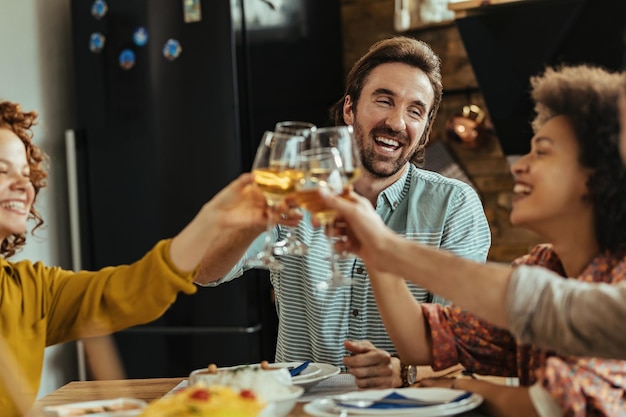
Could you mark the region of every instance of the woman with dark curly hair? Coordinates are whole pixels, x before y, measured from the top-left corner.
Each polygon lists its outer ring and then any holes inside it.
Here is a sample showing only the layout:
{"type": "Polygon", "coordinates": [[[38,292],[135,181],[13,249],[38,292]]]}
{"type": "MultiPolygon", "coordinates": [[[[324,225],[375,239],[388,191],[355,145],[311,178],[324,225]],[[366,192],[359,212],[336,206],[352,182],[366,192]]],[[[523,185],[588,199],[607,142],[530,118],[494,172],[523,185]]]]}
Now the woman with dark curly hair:
{"type": "MultiPolygon", "coordinates": [[[[574,280],[565,280],[559,275],[543,267],[525,266],[512,267],[495,263],[477,264],[449,257],[446,253],[433,251],[427,248],[413,248],[420,260],[420,265],[410,265],[416,273],[413,280],[432,291],[440,294],[460,306],[501,327],[508,328],[519,342],[529,343],[573,355],[597,356],[616,359],[626,359],[626,330],[623,319],[626,315],[626,281],[615,284],[591,283],[574,280]],[[439,268],[434,281],[428,273],[430,265],[439,268]],[[474,278],[470,281],[466,280],[467,275],[474,278]],[[450,268],[441,268],[443,264],[450,268]]],[[[359,221],[368,217],[349,206],[342,200],[338,202],[342,212],[354,226],[354,251],[359,252],[358,245],[372,241],[360,237],[383,233],[375,223],[359,221]]],[[[622,127],[620,147],[622,161],[626,164],[626,74],[622,74],[620,109],[622,127]]],[[[402,267],[403,263],[394,266],[402,267]]]]}
{"type": "MultiPolygon", "coordinates": [[[[482,277],[510,275],[511,268],[493,264],[481,265],[405,241],[383,227],[365,201],[354,195],[355,204],[340,198],[328,197],[328,202],[342,214],[350,229],[348,248],[358,253],[366,261],[383,321],[404,362],[441,369],[459,362],[476,373],[519,377],[520,387],[506,387],[475,379],[425,380],[420,385],[458,388],[482,394],[485,410],[493,416],[622,415],[625,408],[626,362],[568,355],[517,340],[511,333],[478,317],[489,317],[490,306],[506,303],[507,288],[496,282],[482,277]],[[432,288],[464,306],[471,305],[476,316],[458,307],[416,303],[409,296],[404,279],[432,288]],[[476,289],[460,288],[466,276],[472,276],[472,284],[483,283],[476,289]],[[484,282],[495,282],[493,291],[484,282]]],[[[541,266],[562,277],[573,277],[584,285],[622,286],[626,280],[626,173],[618,148],[619,125],[618,96],[624,75],[585,65],[546,70],[542,75],[531,79],[533,98],[537,115],[533,123],[535,134],[531,142],[531,152],[514,163],[511,168],[515,181],[511,222],[539,233],[551,243],[538,246],[515,262],[516,270],[541,266]]],[[[603,344],[616,343],[611,351],[623,350],[623,298],[619,301],[613,293],[613,304],[599,304],[597,299],[589,298],[579,306],[570,307],[578,313],[568,317],[588,322],[585,316],[602,315],[607,322],[599,329],[582,330],[584,335],[599,334],[603,344]]],[[[550,288],[536,288],[530,283],[519,282],[525,293],[537,291],[541,300],[549,299],[550,288]]],[[[563,323],[548,316],[554,339],[558,337],[563,323]]],[[[523,316],[538,306],[531,295],[531,302],[519,311],[523,316]]],[[[506,324],[507,317],[504,313],[496,322],[506,324]]],[[[566,323],[576,331],[579,323],[566,323]]],[[[560,308],[567,311],[570,306],[563,304],[560,308]]]]}
{"type": "Polygon", "coordinates": [[[196,292],[194,281],[200,260],[206,256],[229,256],[234,239],[250,243],[265,227],[265,197],[253,186],[251,174],[242,175],[204,205],[196,217],[174,238],[162,240],[140,260],[132,264],[105,268],[99,271],[68,271],[28,261],[11,262],[7,259],[25,244],[28,220],[34,220],[34,230],[44,222],[33,206],[40,191],[46,185],[45,155],[32,141],[31,128],[37,116],[36,112],[23,112],[16,103],[0,102],[0,367],[0,408],[2,416],[26,416],[39,387],[45,347],[81,338],[107,334],[156,319],[173,303],[179,291],[189,294],[196,292]]]}

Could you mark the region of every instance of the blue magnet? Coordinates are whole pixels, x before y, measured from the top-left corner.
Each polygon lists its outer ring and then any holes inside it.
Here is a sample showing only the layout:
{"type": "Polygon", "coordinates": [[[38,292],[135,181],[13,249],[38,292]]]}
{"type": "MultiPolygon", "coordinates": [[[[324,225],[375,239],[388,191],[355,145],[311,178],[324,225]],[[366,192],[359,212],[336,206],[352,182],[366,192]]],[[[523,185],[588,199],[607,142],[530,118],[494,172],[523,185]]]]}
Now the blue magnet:
{"type": "Polygon", "coordinates": [[[148,41],[148,34],[147,30],[143,27],[138,27],[133,33],[133,40],[136,45],[141,47],[145,45],[148,41]]]}
{"type": "Polygon", "coordinates": [[[89,48],[91,52],[96,53],[100,53],[104,47],[105,46],[106,38],[102,33],[98,32],[95,32],[91,34],[89,44],[89,48]]]}
{"type": "Polygon", "coordinates": [[[182,51],[182,47],[178,41],[173,39],[169,39],[165,44],[162,51],[165,58],[172,61],[178,58],[182,51]]]}
{"type": "Polygon", "coordinates": [[[120,67],[125,70],[129,70],[134,67],[136,61],[135,58],[135,53],[130,49],[125,49],[121,51],[121,52],[118,59],[120,67]]]}
{"type": "Polygon", "coordinates": [[[92,15],[98,20],[102,18],[106,15],[108,10],[108,6],[106,2],[103,0],[95,0],[92,6],[91,11],[92,15]]]}

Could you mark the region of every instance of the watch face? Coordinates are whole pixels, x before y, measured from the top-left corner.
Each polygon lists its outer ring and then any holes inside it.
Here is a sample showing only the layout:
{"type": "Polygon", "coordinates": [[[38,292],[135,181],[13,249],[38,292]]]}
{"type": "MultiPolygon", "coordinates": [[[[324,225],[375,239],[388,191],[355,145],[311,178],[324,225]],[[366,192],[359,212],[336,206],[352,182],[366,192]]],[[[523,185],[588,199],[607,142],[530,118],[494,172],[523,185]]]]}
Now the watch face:
{"type": "Polygon", "coordinates": [[[412,365],[409,365],[407,371],[407,382],[410,384],[412,384],[416,382],[417,373],[417,369],[416,366],[412,365]]]}

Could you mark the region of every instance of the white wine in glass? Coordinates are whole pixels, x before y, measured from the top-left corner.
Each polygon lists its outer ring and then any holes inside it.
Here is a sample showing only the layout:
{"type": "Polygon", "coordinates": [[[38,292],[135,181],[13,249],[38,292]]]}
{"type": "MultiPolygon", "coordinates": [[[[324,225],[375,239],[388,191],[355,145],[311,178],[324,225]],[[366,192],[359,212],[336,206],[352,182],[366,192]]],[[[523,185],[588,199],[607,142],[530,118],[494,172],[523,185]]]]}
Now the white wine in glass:
{"type": "MultiPolygon", "coordinates": [[[[299,240],[296,235],[294,227],[288,227],[284,226],[285,232],[285,238],[275,243],[273,247],[274,253],[278,255],[292,255],[301,256],[307,253],[308,249],[307,245],[299,240]]],[[[313,123],[302,121],[283,121],[275,123],[274,131],[276,132],[285,133],[305,137],[304,149],[308,148],[311,134],[318,128],[313,123]]]]}
{"type": "Polygon", "coordinates": [[[352,184],[360,177],[363,169],[360,154],[352,126],[344,125],[340,126],[335,126],[316,129],[312,134],[310,141],[310,149],[318,148],[333,147],[338,150],[342,163],[342,173],[346,185],[352,184]]]}
{"type": "MultiPolygon", "coordinates": [[[[313,133],[310,140],[310,149],[331,147],[337,149],[342,163],[342,175],[344,182],[344,191],[347,191],[350,185],[354,184],[362,174],[363,170],[361,158],[353,128],[352,126],[344,125],[317,129],[313,133]]],[[[347,251],[337,252],[337,257],[341,259],[345,259],[351,256],[347,251]]],[[[347,237],[343,235],[338,238],[345,241],[347,237]]]]}
{"type": "Polygon", "coordinates": [[[255,185],[259,187],[265,196],[268,206],[268,220],[264,248],[256,257],[247,261],[247,266],[252,267],[276,270],[282,269],[282,265],[274,256],[272,245],[272,233],[274,225],[274,211],[281,203],[287,195],[293,193],[303,174],[298,167],[300,153],[305,140],[302,136],[266,131],[258,148],[252,168],[255,185]]]}
{"type": "Polygon", "coordinates": [[[311,213],[320,223],[325,230],[325,234],[328,241],[330,256],[329,254],[330,271],[328,280],[320,283],[317,288],[322,289],[351,285],[351,280],[342,274],[337,264],[333,241],[329,233],[336,215],[335,211],[327,206],[321,197],[320,192],[330,192],[337,195],[342,192],[344,182],[341,171],[341,162],[338,151],[334,148],[320,148],[303,151],[300,158],[299,169],[303,174],[296,187],[295,198],[299,205],[311,213]]]}

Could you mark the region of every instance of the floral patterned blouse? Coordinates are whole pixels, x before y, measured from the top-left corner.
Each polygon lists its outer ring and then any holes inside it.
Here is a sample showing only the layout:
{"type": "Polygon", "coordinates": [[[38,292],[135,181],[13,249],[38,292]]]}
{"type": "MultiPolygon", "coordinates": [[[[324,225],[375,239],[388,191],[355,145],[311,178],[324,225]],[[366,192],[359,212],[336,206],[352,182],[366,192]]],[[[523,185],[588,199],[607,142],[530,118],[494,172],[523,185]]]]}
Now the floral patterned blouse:
{"type": "MultiPolygon", "coordinates": [[[[561,407],[566,417],[592,416],[626,416],[626,361],[611,360],[596,358],[567,356],[526,344],[518,344],[510,333],[483,320],[456,306],[443,307],[435,304],[423,304],[422,308],[430,328],[433,350],[433,369],[442,369],[460,363],[475,373],[514,377],[519,377],[520,385],[527,386],[539,382],[561,407]]],[[[608,252],[597,256],[577,279],[588,282],[616,283],[626,279],[626,256],[617,256],[608,252]]],[[[515,260],[513,264],[540,265],[564,276],[561,263],[551,245],[536,246],[531,253],[515,260]]]]}

